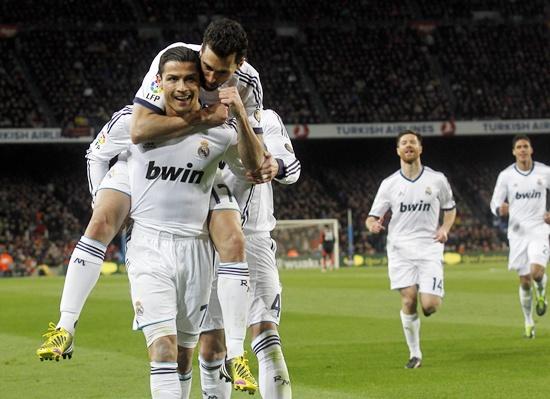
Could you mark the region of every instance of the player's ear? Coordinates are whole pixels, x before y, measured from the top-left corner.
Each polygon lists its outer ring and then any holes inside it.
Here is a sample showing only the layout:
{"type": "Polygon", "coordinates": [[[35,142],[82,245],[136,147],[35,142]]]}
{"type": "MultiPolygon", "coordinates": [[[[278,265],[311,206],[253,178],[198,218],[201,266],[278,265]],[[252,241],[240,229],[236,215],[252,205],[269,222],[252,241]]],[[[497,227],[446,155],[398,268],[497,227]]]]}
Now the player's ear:
{"type": "Polygon", "coordinates": [[[239,68],[243,67],[242,66],[246,60],[245,56],[244,58],[243,56],[237,63],[237,67],[239,68]]]}

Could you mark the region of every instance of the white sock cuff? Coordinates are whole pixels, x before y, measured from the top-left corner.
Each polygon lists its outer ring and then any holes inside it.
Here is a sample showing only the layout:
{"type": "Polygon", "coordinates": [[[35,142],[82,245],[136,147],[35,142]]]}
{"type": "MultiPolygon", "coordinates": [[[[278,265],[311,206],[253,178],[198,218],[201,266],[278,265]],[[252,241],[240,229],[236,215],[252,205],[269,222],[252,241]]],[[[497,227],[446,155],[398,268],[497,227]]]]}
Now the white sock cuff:
{"type": "MultiPolygon", "coordinates": [[[[82,236],[78,243],[77,243],[73,252],[72,257],[79,258],[85,261],[87,260],[94,263],[103,263],[104,258],[106,250],[106,246],[94,240],[91,240],[83,236],[82,236]]],[[[74,260],[78,263],[76,259],[74,260]]]]}
{"type": "Polygon", "coordinates": [[[162,374],[167,374],[176,373],[177,366],[177,362],[150,362],[150,365],[151,375],[162,374]]]}
{"type": "Polygon", "coordinates": [[[277,331],[275,330],[267,330],[258,335],[252,342],[251,344],[253,352],[257,355],[260,351],[266,350],[269,352],[274,349],[281,348],[281,340],[277,331]]]}
{"type": "Polygon", "coordinates": [[[233,279],[238,279],[249,278],[249,271],[247,262],[221,262],[218,266],[218,277],[223,277],[233,279]]]}
{"type": "Polygon", "coordinates": [[[413,322],[417,320],[418,318],[418,313],[415,313],[410,315],[406,314],[401,310],[400,313],[401,320],[404,322],[408,321],[409,322],[413,322]]]}
{"type": "Polygon", "coordinates": [[[224,361],[224,359],[215,360],[211,361],[207,361],[202,358],[203,357],[199,355],[198,359],[200,367],[204,369],[209,371],[220,368],[224,361]]]}
{"type": "Polygon", "coordinates": [[[192,377],[192,370],[191,370],[187,373],[181,374],[180,372],[176,373],[178,374],[179,381],[187,381],[191,379],[192,377]]]}

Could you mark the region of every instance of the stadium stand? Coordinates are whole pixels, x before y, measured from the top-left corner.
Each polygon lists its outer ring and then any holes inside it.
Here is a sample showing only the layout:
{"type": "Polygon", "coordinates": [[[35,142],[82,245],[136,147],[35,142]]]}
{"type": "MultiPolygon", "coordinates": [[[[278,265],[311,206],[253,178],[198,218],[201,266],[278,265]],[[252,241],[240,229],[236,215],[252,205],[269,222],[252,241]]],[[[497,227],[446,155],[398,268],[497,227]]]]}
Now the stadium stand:
{"type": "MultiPolygon", "coordinates": [[[[0,89],[3,94],[0,116],[0,127],[60,127],[66,131],[76,127],[99,129],[115,111],[130,102],[157,50],[175,41],[200,43],[202,32],[211,19],[223,15],[239,19],[248,31],[250,43],[248,59],[261,73],[265,106],[277,110],[287,124],[375,122],[497,118],[507,119],[547,117],[550,112],[550,81],[543,72],[550,63],[547,47],[549,29],[545,19],[550,10],[542,1],[451,0],[444,3],[436,0],[339,1],[312,3],[294,0],[244,1],[218,0],[214,5],[195,0],[184,2],[141,0],[83,2],[72,0],[50,4],[25,0],[4,0],[0,5],[0,26],[11,26],[16,33],[0,37],[0,89]]],[[[6,253],[14,259],[9,271],[24,274],[43,263],[60,264],[70,252],[89,216],[89,199],[83,166],[84,146],[41,147],[0,146],[0,159],[7,165],[0,178],[0,254],[6,253]]],[[[296,142],[295,148],[303,166],[301,180],[291,188],[275,184],[276,216],[280,219],[309,218],[337,218],[345,228],[347,208],[353,210],[355,251],[362,254],[383,252],[384,238],[367,234],[363,224],[380,180],[398,168],[392,140],[341,142],[296,142]]],[[[484,138],[426,141],[425,163],[449,175],[458,203],[458,217],[448,247],[459,252],[502,250],[506,245],[502,224],[491,217],[487,207],[498,171],[511,161],[508,136],[490,141],[484,138]]],[[[341,248],[347,246],[346,230],[341,228],[341,248]]],[[[110,248],[109,260],[118,257],[118,247],[110,248]]],[[[534,146],[548,144],[542,136],[534,146]]],[[[315,237],[305,237],[302,241],[315,243],[315,237]]]]}

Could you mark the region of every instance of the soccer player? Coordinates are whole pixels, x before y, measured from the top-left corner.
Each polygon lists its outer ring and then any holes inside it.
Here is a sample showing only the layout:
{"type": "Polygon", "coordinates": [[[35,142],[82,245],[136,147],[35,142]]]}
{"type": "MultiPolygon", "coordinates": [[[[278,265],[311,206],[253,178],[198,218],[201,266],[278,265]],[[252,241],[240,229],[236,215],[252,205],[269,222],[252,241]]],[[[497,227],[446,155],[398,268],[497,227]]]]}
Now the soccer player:
{"type": "MultiPolygon", "coordinates": [[[[136,143],[167,140],[222,124],[225,120],[224,109],[217,106],[207,107],[190,112],[183,116],[164,115],[164,100],[156,79],[160,57],[166,48],[154,60],[141,88],[137,93],[133,110],[124,109],[112,119],[93,144],[97,150],[89,153],[89,180],[96,183],[89,186],[92,194],[98,193],[95,199],[95,206],[90,223],[72,255],[66,279],[60,307],[61,317],[56,326],[52,322],[45,336],[45,343],[36,351],[41,359],[64,358],[72,355],[72,344],[76,323],[85,302],[98,278],[106,247],[120,228],[129,210],[127,167],[122,155],[109,174],[112,179],[98,192],[98,177],[105,174],[105,157],[122,151],[121,143],[111,140],[109,150],[104,150],[105,134],[109,133],[115,124],[125,118],[132,117],[132,138],[136,143]],[[70,266],[80,265],[85,258],[88,262],[87,268],[70,266]],[[106,153],[97,159],[97,151],[106,153]]],[[[201,87],[201,101],[206,104],[217,104],[221,98],[238,94],[242,100],[249,118],[242,123],[252,123],[252,127],[257,130],[256,110],[260,110],[263,96],[258,74],[244,59],[247,47],[247,38],[243,28],[234,21],[223,19],[211,23],[205,32],[202,46],[183,45],[199,52],[201,59],[201,68],[205,76],[205,87],[201,87]]],[[[212,215],[210,232],[226,271],[220,279],[219,293],[223,298],[228,348],[228,366],[233,380],[243,382],[246,390],[255,391],[256,381],[247,378],[250,374],[244,358],[244,341],[247,307],[242,305],[248,301],[248,267],[244,259],[244,240],[238,219],[233,212],[219,211],[212,215]]],[[[260,180],[272,160],[268,156],[255,180],[260,180]]],[[[183,44],[177,43],[167,48],[183,44]]]]}
{"type": "Polygon", "coordinates": [[[536,311],[539,316],[544,315],[547,309],[546,288],[547,279],[545,270],[549,257],[548,235],[550,231],[550,213],[546,211],[547,191],[550,187],[550,168],[542,163],[534,162],[532,158],[533,150],[529,138],[523,134],[513,137],[512,146],[512,153],[516,159],[515,163],[509,166],[499,174],[491,201],[490,207],[493,214],[503,217],[509,216],[508,227],[508,236],[510,249],[508,266],[509,270],[515,270],[519,276],[519,299],[524,316],[525,338],[535,338],[535,327],[532,315],[533,281],[535,288],[536,311]]]}
{"type": "MultiPolygon", "coordinates": [[[[282,350],[278,329],[282,307],[280,282],[275,258],[276,244],[271,238],[270,233],[275,226],[276,221],[273,215],[273,194],[271,183],[255,185],[248,182],[225,168],[223,176],[232,195],[238,200],[242,215],[242,222],[246,240],[246,253],[250,271],[250,279],[252,294],[248,323],[252,341],[252,348],[258,360],[259,370],[259,388],[263,399],[290,399],[292,395],[289,374],[282,350]]],[[[291,184],[296,182],[300,175],[301,167],[299,160],[295,156],[291,141],[281,119],[277,113],[271,110],[264,110],[260,117],[264,143],[271,155],[282,162],[273,162],[270,177],[284,184],[291,184]]],[[[204,399],[215,397],[219,399],[229,398],[229,393],[224,383],[218,380],[212,368],[223,364],[203,360],[213,347],[222,348],[223,334],[219,334],[224,323],[214,285],[201,340],[201,379],[204,399]]]]}
{"type": "Polygon", "coordinates": [[[456,216],[455,204],[450,186],[445,176],[421,164],[422,145],[422,136],[415,131],[405,130],[397,136],[397,153],[400,159],[401,169],[382,181],[366,221],[366,226],[371,233],[378,234],[385,230],[383,216],[391,209],[392,215],[388,228],[387,248],[388,260],[388,271],[392,290],[399,290],[402,304],[400,315],[404,333],[410,353],[406,368],[417,368],[421,366],[422,356],[420,345],[420,319],[417,313],[418,299],[426,318],[438,310],[444,296],[443,267],[443,248],[456,216]],[[440,209],[443,211],[443,224],[439,226],[440,209]]]}
{"type": "Polygon", "coordinates": [[[334,268],[334,262],[333,255],[335,240],[334,233],[332,229],[327,225],[326,227],[325,225],[321,234],[322,266],[322,271],[326,273],[327,267],[327,263],[332,271],[334,268]]]}
{"type": "MultiPolygon", "coordinates": [[[[244,174],[243,168],[254,171],[259,169],[264,155],[263,146],[248,124],[242,122],[247,119],[246,111],[237,92],[220,98],[221,107],[230,106],[237,118],[221,126],[158,144],[150,143],[131,145],[128,160],[128,171],[132,197],[130,215],[134,222],[131,239],[128,244],[127,265],[135,316],[134,328],[142,330],[146,338],[151,364],[150,384],[153,399],[172,399],[188,398],[190,390],[192,356],[206,312],[212,281],[213,251],[208,237],[207,220],[211,192],[219,162],[223,159],[230,165],[234,173],[244,174]]],[[[184,47],[174,47],[163,53],[159,66],[159,87],[163,92],[166,114],[172,116],[178,115],[185,117],[187,113],[199,110],[200,67],[198,53],[184,47]]]]}

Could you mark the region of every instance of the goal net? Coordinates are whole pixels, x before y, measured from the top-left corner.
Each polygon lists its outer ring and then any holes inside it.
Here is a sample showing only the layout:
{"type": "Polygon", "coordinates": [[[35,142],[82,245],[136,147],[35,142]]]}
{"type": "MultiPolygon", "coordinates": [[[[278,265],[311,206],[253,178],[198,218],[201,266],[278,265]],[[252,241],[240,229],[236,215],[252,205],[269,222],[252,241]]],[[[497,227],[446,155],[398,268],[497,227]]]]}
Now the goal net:
{"type": "MultiPolygon", "coordinates": [[[[339,228],[337,219],[306,219],[302,220],[278,220],[276,226],[272,233],[272,237],[277,244],[277,264],[279,268],[320,268],[322,264],[323,252],[327,253],[326,249],[331,249],[330,241],[333,241],[332,261],[336,269],[340,266],[339,245],[339,228]],[[323,238],[325,238],[325,251],[323,251],[323,238]]],[[[329,255],[324,258],[328,261],[329,255]]]]}

